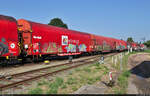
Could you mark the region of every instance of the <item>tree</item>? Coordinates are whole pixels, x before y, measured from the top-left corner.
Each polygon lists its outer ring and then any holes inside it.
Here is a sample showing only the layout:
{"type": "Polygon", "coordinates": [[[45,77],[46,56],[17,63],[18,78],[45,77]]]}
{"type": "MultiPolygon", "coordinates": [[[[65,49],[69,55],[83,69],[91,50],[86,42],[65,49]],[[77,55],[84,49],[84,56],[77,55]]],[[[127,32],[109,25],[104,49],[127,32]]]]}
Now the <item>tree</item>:
{"type": "Polygon", "coordinates": [[[54,18],[50,21],[51,22],[47,24],[50,25],[54,25],[52,26],[62,27],[68,29],[68,28],[67,24],[64,24],[62,20],[59,18],[54,18]]]}
{"type": "Polygon", "coordinates": [[[150,40],[147,41],[143,43],[143,44],[147,46],[148,47],[150,47],[150,40]]]}
{"type": "Polygon", "coordinates": [[[128,37],[127,40],[127,42],[134,42],[132,38],[133,37],[128,37]]]}

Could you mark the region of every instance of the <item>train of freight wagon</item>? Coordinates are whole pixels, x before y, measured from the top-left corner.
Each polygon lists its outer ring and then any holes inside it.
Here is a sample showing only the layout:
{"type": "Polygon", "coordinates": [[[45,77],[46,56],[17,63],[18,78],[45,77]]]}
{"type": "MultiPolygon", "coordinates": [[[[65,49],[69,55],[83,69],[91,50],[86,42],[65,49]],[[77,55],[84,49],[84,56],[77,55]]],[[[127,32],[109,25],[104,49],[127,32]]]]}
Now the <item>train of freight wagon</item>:
{"type": "Polygon", "coordinates": [[[126,50],[127,50],[127,46],[130,45],[134,49],[143,48],[144,46],[143,44],[139,45],[135,43],[130,43],[130,44],[125,41],[113,38],[101,36],[96,35],[77,31],[73,30],[70,30],[62,28],[34,22],[22,19],[16,20],[15,18],[8,16],[0,15],[0,64],[12,63],[26,60],[27,58],[33,60],[43,59],[43,60],[48,57],[57,56],[70,56],[84,54],[95,54],[103,52],[121,51],[126,50]]]}

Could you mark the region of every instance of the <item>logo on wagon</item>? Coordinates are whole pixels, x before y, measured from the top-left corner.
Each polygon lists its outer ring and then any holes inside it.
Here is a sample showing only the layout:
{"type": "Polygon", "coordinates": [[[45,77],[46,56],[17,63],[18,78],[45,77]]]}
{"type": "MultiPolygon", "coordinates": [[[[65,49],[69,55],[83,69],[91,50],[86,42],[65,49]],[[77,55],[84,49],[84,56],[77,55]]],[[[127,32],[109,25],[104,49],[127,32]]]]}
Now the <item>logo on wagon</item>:
{"type": "Polygon", "coordinates": [[[62,45],[68,45],[68,36],[64,36],[63,34],[62,39],[62,45]]]}
{"type": "Polygon", "coordinates": [[[11,43],[10,46],[13,50],[15,48],[15,44],[13,43],[11,43]]]}

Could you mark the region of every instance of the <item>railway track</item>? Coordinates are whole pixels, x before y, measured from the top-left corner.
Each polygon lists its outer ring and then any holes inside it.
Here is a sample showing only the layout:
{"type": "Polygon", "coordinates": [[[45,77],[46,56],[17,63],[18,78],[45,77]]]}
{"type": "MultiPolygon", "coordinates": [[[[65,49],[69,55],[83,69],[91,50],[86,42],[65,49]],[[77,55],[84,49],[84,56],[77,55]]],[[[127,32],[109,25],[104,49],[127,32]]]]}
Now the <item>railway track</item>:
{"type": "MultiPolygon", "coordinates": [[[[97,56],[94,56],[90,58],[82,60],[76,61],[75,62],[62,64],[48,67],[44,68],[42,68],[34,70],[29,71],[16,74],[10,75],[5,76],[0,78],[0,90],[1,92],[7,89],[15,87],[19,85],[21,85],[31,81],[36,80],[42,77],[46,77],[51,76],[57,73],[67,70],[71,69],[84,65],[92,63],[98,60],[99,60],[99,55],[95,55],[97,56]]],[[[113,53],[109,54],[105,54],[104,57],[106,57],[118,54],[119,53],[113,53]]]]}

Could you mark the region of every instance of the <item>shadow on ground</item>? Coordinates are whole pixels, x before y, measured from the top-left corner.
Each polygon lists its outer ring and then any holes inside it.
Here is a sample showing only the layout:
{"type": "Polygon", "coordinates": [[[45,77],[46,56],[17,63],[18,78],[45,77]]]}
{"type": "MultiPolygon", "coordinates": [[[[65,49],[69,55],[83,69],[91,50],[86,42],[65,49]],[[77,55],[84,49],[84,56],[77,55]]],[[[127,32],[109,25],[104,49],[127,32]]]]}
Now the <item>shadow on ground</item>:
{"type": "Polygon", "coordinates": [[[130,70],[131,73],[144,78],[149,78],[150,76],[150,61],[143,61],[143,62],[139,64],[130,70]]]}

